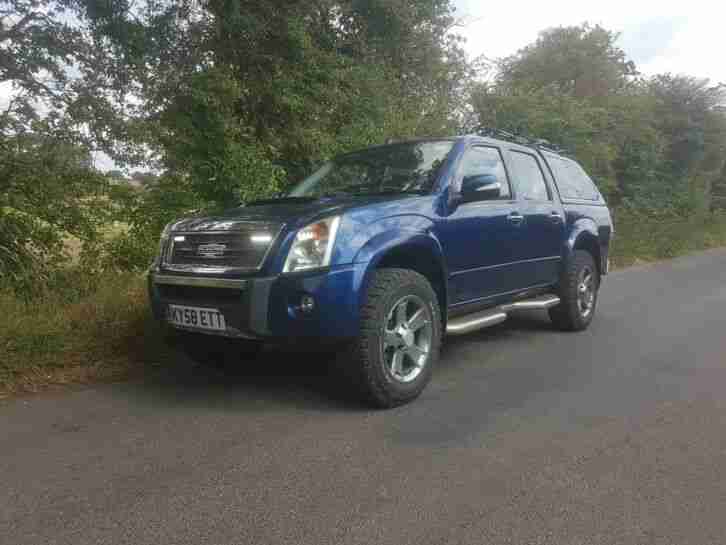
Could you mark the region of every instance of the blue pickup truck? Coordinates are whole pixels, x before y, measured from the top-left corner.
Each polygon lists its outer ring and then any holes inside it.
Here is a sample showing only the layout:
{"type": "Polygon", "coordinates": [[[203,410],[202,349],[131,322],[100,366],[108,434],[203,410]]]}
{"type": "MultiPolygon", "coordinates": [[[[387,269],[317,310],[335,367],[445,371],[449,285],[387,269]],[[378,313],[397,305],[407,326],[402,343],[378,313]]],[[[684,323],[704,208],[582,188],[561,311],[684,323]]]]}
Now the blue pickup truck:
{"type": "Polygon", "coordinates": [[[595,184],[577,162],[542,145],[515,138],[495,138],[488,133],[456,137],[413,140],[374,147],[334,158],[279,198],[250,202],[220,215],[183,218],[168,225],[162,234],[159,254],[149,274],[149,292],[154,315],[182,333],[176,336],[194,358],[204,361],[223,353],[241,360],[253,357],[264,343],[330,344],[338,349],[340,365],[367,403],[384,409],[414,400],[430,381],[444,336],[465,334],[498,323],[520,310],[544,309],[558,328],[574,332],[586,328],[593,319],[601,280],[608,271],[608,254],[613,232],[611,215],[595,184]]]}

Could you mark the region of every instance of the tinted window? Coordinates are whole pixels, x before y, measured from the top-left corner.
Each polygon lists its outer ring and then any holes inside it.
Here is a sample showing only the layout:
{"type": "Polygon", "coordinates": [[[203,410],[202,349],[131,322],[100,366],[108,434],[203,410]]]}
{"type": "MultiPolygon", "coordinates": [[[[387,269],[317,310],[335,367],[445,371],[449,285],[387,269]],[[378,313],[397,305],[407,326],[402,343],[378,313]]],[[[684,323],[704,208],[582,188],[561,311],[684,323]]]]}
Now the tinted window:
{"type": "Polygon", "coordinates": [[[473,176],[490,175],[494,175],[501,186],[500,195],[500,199],[507,199],[511,198],[511,191],[501,155],[498,149],[490,147],[476,147],[467,151],[463,160],[462,171],[462,179],[473,176]]]}
{"type": "Polygon", "coordinates": [[[543,174],[536,158],[532,155],[520,152],[513,151],[511,154],[513,171],[518,190],[518,195],[527,200],[550,200],[543,174]]]}
{"type": "Polygon", "coordinates": [[[591,179],[580,165],[573,161],[562,159],[568,167],[571,173],[571,178],[574,179],[580,193],[582,199],[593,200],[598,200],[600,197],[599,192],[591,179]]]}
{"type": "Polygon", "coordinates": [[[594,183],[580,166],[576,162],[559,157],[553,156],[547,159],[552,168],[558,188],[563,199],[599,200],[599,193],[594,183]]]}
{"type": "Polygon", "coordinates": [[[394,193],[427,193],[432,189],[441,168],[453,146],[453,141],[425,141],[381,146],[339,157],[327,163],[316,172],[301,182],[289,193],[289,197],[316,197],[328,195],[360,195],[394,193]]]}

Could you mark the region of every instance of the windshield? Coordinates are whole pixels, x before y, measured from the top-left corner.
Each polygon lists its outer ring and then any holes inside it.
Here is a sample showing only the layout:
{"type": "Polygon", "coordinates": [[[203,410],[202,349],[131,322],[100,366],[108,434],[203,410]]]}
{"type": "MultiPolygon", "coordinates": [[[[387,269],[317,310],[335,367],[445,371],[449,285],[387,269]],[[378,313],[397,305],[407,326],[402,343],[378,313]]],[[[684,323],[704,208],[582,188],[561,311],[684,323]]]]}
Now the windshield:
{"type": "Polygon", "coordinates": [[[431,191],[438,175],[439,170],[455,143],[451,141],[426,141],[387,145],[342,156],[327,163],[310,176],[298,184],[287,196],[292,197],[315,197],[345,195],[367,195],[387,193],[414,193],[423,194],[431,191]]]}

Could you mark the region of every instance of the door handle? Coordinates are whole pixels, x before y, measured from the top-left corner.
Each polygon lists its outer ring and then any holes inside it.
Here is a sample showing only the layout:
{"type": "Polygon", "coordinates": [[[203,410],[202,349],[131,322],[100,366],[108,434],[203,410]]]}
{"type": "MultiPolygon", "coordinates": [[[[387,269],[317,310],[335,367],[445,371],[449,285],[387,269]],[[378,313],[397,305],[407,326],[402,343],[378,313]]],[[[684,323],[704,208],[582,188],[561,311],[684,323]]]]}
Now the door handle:
{"type": "Polygon", "coordinates": [[[556,211],[552,211],[550,215],[551,222],[558,223],[563,221],[563,216],[559,213],[556,211]]]}
{"type": "Polygon", "coordinates": [[[513,224],[513,225],[518,226],[522,224],[524,220],[524,216],[520,214],[517,212],[511,212],[507,217],[508,221],[513,224]]]}

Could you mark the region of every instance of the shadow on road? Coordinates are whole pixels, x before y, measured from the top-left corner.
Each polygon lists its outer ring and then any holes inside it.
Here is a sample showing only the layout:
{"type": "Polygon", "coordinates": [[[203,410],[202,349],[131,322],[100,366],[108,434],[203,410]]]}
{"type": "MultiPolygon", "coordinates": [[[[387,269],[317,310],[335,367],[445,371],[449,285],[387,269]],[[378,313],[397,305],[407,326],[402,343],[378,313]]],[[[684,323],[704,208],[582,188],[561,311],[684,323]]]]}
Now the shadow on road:
{"type": "MultiPolygon", "coordinates": [[[[300,351],[293,348],[268,348],[253,361],[240,361],[238,365],[221,368],[193,363],[178,350],[171,358],[148,374],[141,385],[142,392],[135,390],[141,396],[152,396],[156,402],[178,403],[180,399],[193,406],[216,406],[223,404],[230,409],[249,411],[263,405],[268,411],[271,404],[281,408],[293,406],[299,409],[324,412],[337,411],[361,412],[367,410],[356,398],[351,388],[347,386],[333,354],[329,352],[300,351]]],[[[495,348],[500,350],[509,344],[540,333],[551,332],[552,327],[548,320],[537,314],[511,318],[503,324],[461,337],[449,337],[445,340],[438,369],[434,376],[461,372],[458,368],[472,363],[472,353],[478,365],[486,364],[487,355],[495,348]]]]}

